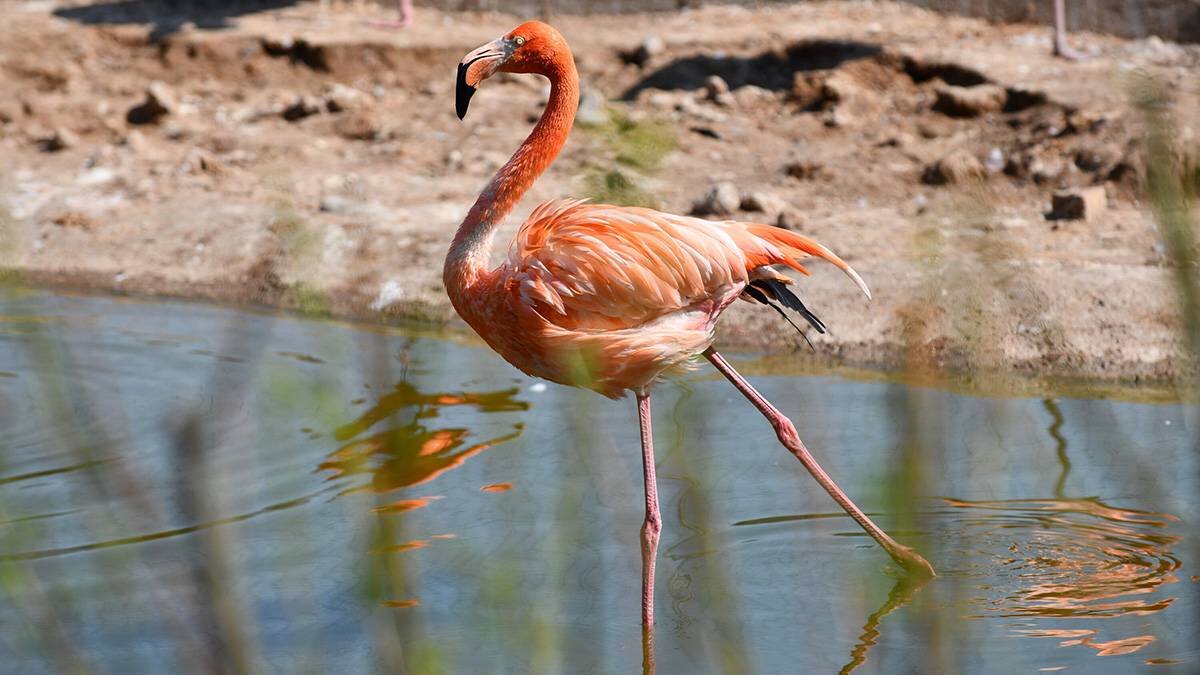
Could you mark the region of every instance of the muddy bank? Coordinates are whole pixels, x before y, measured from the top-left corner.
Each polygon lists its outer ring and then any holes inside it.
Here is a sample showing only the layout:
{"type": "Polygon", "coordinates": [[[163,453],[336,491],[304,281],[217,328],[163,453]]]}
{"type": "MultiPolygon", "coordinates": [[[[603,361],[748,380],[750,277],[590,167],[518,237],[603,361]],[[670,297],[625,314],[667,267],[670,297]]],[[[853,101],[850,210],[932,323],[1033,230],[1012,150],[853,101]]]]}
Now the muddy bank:
{"type": "MultiPolygon", "coordinates": [[[[1140,115],[1127,104],[1133,73],[1148,72],[1174,91],[1181,147],[1196,147],[1199,49],[1084,34],[1077,41],[1097,55],[1080,65],[1050,59],[1041,27],[992,25],[897,4],[819,3],[754,10],[716,6],[675,15],[566,17],[554,20],[572,42],[587,91],[580,123],[562,157],[519,207],[514,224],[541,200],[570,195],[781,224],[816,237],[849,260],[872,286],[876,300],[866,304],[842,276],[822,267],[802,283],[802,295],[832,330],[812,340],[825,363],[887,368],[915,357],[936,367],[1120,380],[1169,378],[1180,374],[1179,321],[1164,253],[1141,193],[1140,115]]],[[[420,12],[417,23],[437,30],[392,31],[372,25],[387,9],[357,4],[305,4],[232,16],[222,31],[181,26],[164,38],[149,24],[87,25],[55,15],[49,3],[16,3],[0,37],[0,208],[3,265],[28,283],[299,308],[373,320],[415,319],[457,325],[440,285],[441,261],[451,234],[480,188],[526,134],[546,95],[542,82],[524,77],[488,82],[462,123],[453,116],[453,68],[462,54],[516,24],[511,15],[420,12]]],[[[725,346],[801,353],[803,342],[773,315],[747,306],[730,311],[721,334],[725,346]]]]}

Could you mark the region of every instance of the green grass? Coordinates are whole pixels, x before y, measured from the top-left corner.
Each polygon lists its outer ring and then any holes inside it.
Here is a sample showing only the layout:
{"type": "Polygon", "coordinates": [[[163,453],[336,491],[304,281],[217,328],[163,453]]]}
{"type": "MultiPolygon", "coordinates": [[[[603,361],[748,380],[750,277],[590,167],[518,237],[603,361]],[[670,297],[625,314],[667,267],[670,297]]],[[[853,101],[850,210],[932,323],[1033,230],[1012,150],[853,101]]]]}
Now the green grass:
{"type": "Polygon", "coordinates": [[[638,185],[642,179],[652,175],[661,169],[664,159],[679,146],[674,130],[668,122],[658,119],[636,119],[611,107],[606,109],[605,122],[585,127],[603,145],[605,161],[586,172],[583,179],[585,195],[595,202],[626,206],[656,207],[656,202],[650,194],[638,185]]]}
{"type": "Polygon", "coordinates": [[[615,153],[615,159],[619,164],[643,171],[653,172],[659,169],[665,156],[676,149],[678,144],[673,128],[665,121],[657,119],[636,120],[622,113],[609,110],[609,123],[603,130],[607,142],[615,153]]]}
{"type": "Polygon", "coordinates": [[[634,206],[655,207],[656,203],[651,195],[637,186],[631,176],[618,169],[606,170],[596,169],[584,176],[586,196],[594,202],[599,203],[623,206],[634,206]]]}

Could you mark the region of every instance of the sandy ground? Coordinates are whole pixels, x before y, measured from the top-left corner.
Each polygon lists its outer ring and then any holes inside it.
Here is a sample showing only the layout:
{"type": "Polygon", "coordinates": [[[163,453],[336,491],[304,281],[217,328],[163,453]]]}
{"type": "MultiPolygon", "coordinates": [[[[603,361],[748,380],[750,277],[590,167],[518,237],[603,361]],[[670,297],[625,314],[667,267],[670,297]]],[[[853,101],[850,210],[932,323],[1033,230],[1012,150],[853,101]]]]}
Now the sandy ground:
{"type": "MultiPolygon", "coordinates": [[[[668,15],[552,19],[574,46],[586,93],[583,118],[561,158],[519,207],[513,224],[544,199],[608,193],[687,213],[717,184],[732,183],[734,218],[784,223],[824,242],[854,265],[876,293],[870,304],[828,266],[803,282],[803,297],[832,330],[813,337],[818,361],[856,366],[893,368],[913,353],[937,366],[1055,377],[1138,381],[1180,375],[1179,322],[1171,280],[1148,207],[1140,201],[1139,113],[1128,104],[1137,73],[1150,73],[1175,93],[1180,144],[1197,146],[1200,48],[1083,34],[1073,39],[1092,56],[1079,64],[1050,58],[1046,29],[947,17],[899,4],[829,2],[758,9],[714,7],[668,15]],[[1099,185],[1109,206],[1085,219],[1047,219],[1055,191],[1099,185]],[[643,57],[633,54],[652,35],[662,42],[643,57]]],[[[0,37],[0,264],[31,283],[314,309],[372,320],[455,321],[439,280],[447,241],[477,192],[528,131],[545,97],[544,82],[534,77],[490,80],[475,97],[465,123],[453,116],[453,69],[462,55],[516,25],[514,16],[418,12],[416,27],[401,32],[370,24],[391,15],[378,6],[304,4],[230,17],[219,30],[172,22],[148,25],[60,2],[6,3],[0,37]]],[[[724,319],[721,345],[805,353],[803,342],[770,311],[745,305],[724,319]]]]}

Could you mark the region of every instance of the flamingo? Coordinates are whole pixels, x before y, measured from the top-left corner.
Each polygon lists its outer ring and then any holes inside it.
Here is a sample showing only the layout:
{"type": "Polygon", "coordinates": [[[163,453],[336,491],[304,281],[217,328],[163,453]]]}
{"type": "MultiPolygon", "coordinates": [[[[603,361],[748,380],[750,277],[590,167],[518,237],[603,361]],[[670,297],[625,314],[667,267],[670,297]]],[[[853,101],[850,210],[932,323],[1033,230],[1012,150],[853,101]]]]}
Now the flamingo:
{"type": "Polygon", "coordinates": [[[793,281],[775,268],[780,265],[808,275],[801,259],[819,257],[841,269],[869,299],[871,294],[861,277],[835,253],[806,236],[769,225],[736,221],[715,222],[642,208],[591,204],[568,198],[538,205],[515,235],[506,262],[491,270],[487,264],[496,228],[563,148],[574,121],[580,90],[574,59],[566,40],[548,24],[531,20],[465,55],[457,70],[456,113],[461,120],[478,85],[497,72],[538,74],[548,78],[551,86],[548,103],[531,133],[482,191],[455,234],[444,264],[443,282],[455,310],[499,355],[526,374],[562,384],[587,388],[614,399],[634,392],[641,439],[646,512],[641,530],[643,639],[652,641],[655,560],[661,529],[651,423],[651,388],[665,374],[680,372],[702,355],[770,422],[780,440],[831,496],[912,578],[932,578],[935,569],[920,555],[886,534],[841,490],[807,450],[791,421],[766,399],[713,348],[715,321],[737,299],[794,310],[821,333],[825,327],[787,286],[793,281]]]}

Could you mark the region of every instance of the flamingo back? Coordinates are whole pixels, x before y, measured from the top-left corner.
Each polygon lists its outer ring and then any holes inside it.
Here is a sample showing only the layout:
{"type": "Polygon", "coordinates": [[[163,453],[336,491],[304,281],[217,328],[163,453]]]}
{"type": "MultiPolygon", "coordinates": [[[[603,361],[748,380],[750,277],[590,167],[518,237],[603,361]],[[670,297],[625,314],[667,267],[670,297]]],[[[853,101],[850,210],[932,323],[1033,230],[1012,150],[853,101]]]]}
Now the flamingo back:
{"type": "Polygon", "coordinates": [[[769,225],[731,221],[718,222],[664,213],[647,208],[594,205],[575,200],[560,200],[541,204],[521,227],[511,247],[506,270],[520,301],[559,327],[575,330],[612,330],[635,327],[701,304],[718,301],[718,312],[754,277],[770,274],[770,265],[784,265],[808,275],[800,260],[814,255],[829,260],[852,276],[865,290],[865,286],[849,266],[826,248],[804,236],[769,225]]]}

